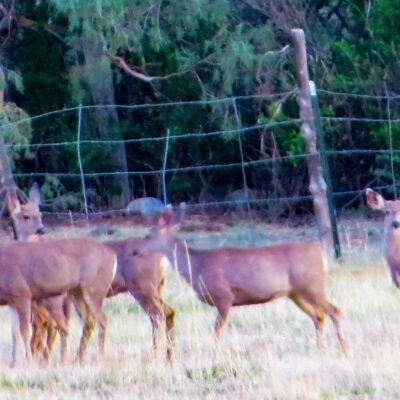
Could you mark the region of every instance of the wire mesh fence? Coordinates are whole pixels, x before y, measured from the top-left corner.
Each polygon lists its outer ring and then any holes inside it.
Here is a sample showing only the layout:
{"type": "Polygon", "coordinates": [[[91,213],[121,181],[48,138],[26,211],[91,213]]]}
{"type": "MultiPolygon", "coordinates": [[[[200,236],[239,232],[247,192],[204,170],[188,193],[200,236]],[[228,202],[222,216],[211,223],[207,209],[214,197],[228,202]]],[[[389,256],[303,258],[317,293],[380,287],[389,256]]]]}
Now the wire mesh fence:
{"type": "MultiPolygon", "coordinates": [[[[14,158],[14,177],[20,187],[28,187],[35,180],[45,187],[44,212],[62,214],[72,212],[84,214],[118,213],[125,210],[127,199],[120,192],[128,193],[129,199],[150,196],[175,204],[184,201],[194,210],[225,210],[229,209],[260,210],[271,216],[287,215],[312,209],[311,197],[309,193],[306,160],[310,155],[306,154],[300,132],[300,119],[295,117],[297,110],[293,105],[296,90],[279,94],[235,97],[205,101],[195,101],[153,104],[80,106],[33,116],[30,120],[34,134],[34,142],[27,144],[8,144],[7,148],[14,158]],[[119,124],[110,124],[101,132],[93,121],[99,118],[108,119],[112,112],[119,124]],[[270,105],[286,108],[285,113],[269,112],[270,105]],[[220,116],[215,124],[207,117],[211,112],[220,116]],[[185,121],[179,128],[173,121],[178,117],[185,121]]],[[[329,165],[332,177],[335,204],[339,211],[362,203],[362,193],[366,187],[373,187],[393,196],[397,196],[400,143],[400,120],[399,115],[400,95],[370,96],[319,90],[318,97],[329,165]]],[[[25,121],[2,126],[3,131],[25,121]]]]}

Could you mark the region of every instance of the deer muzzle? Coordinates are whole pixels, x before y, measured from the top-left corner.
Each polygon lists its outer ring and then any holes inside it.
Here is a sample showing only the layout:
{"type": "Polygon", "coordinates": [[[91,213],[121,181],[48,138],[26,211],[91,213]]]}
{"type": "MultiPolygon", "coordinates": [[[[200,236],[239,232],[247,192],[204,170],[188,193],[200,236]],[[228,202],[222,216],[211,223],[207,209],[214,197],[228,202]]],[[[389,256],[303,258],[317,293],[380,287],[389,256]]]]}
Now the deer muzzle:
{"type": "Polygon", "coordinates": [[[393,220],[395,221],[392,221],[391,226],[396,229],[399,228],[400,224],[397,220],[393,220]]]}
{"type": "Polygon", "coordinates": [[[40,227],[36,230],[36,234],[43,235],[46,233],[45,229],[42,225],[42,227],[40,227]]]}

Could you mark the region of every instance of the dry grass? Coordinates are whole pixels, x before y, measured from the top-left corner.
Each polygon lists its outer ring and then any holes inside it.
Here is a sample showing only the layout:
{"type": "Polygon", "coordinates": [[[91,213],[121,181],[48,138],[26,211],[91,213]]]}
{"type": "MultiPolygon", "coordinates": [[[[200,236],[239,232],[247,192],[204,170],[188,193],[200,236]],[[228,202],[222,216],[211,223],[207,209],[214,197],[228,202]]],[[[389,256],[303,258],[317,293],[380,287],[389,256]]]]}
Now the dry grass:
{"type": "MultiPolygon", "coordinates": [[[[87,366],[59,366],[57,346],[50,366],[43,369],[33,365],[25,369],[10,369],[11,347],[11,331],[6,308],[1,307],[0,356],[0,399],[236,399],[398,399],[400,395],[400,382],[398,378],[400,342],[400,293],[391,285],[388,272],[380,248],[368,243],[362,249],[347,247],[343,263],[331,268],[328,285],[329,298],[343,310],[343,330],[348,343],[348,356],[340,355],[332,323],[327,321],[325,333],[326,349],[321,352],[316,350],[314,330],[311,320],[284,298],[269,304],[233,309],[220,341],[216,343],[212,334],[215,310],[198,302],[189,287],[172,272],[168,278],[165,293],[169,303],[175,307],[177,344],[174,365],[170,366],[164,360],[164,348],[157,360],[151,356],[151,332],[149,320],[127,294],[107,301],[106,312],[110,319],[105,359],[99,364],[95,359],[97,345],[95,337],[89,347],[87,366]]],[[[224,232],[185,232],[188,240],[202,246],[221,244],[264,244],[286,236],[276,227],[235,226],[224,232]]],[[[75,351],[80,333],[78,320],[74,318],[71,341],[71,352],[75,351]]],[[[302,231],[297,236],[308,236],[308,232],[302,231]]]]}

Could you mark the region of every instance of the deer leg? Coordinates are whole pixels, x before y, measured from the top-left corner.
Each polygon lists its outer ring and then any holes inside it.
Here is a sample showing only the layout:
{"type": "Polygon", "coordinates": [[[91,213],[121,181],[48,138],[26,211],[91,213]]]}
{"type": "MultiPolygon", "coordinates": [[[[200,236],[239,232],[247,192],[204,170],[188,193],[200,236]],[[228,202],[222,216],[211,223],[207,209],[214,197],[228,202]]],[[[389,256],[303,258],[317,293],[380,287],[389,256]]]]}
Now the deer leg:
{"type": "MultiPolygon", "coordinates": [[[[47,333],[46,331],[47,336],[46,345],[47,351],[45,355],[46,359],[48,360],[52,351],[57,336],[58,328],[57,324],[54,320],[50,320],[47,325],[47,333]]],[[[63,356],[62,358],[62,362],[64,363],[63,356]]],[[[60,333],[60,334],[62,338],[62,334],[60,333]]]]}
{"type": "Polygon", "coordinates": [[[322,308],[312,304],[304,298],[301,298],[296,295],[289,296],[301,310],[311,317],[313,321],[316,331],[316,335],[317,347],[322,349],[322,336],[324,324],[325,316],[325,312],[322,308]]]}
{"type": "Polygon", "coordinates": [[[65,365],[68,359],[68,347],[69,325],[71,310],[71,299],[65,294],[53,297],[43,300],[45,306],[50,316],[47,322],[47,339],[46,348],[49,356],[53,348],[57,333],[58,332],[60,333],[61,343],[61,363],[65,365]]]}
{"type": "Polygon", "coordinates": [[[153,296],[140,296],[136,295],[135,297],[139,304],[149,317],[152,327],[152,333],[153,349],[155,354],[157,354],[162,335],[161,324],[163,322],[165,322],[165,316],[162,307],[154,300],[153,296]]]}
{"type": "Polygon", "coordinates": [[[32,326],[31,349],[32,353],[37,359],[39,363],[43,360],[47,361],[49,357],[48,349],[46,348],[45,341],[47,331],[46,330],[47,321],[48,321],[50,317],[41,302],[33,302],[31,311],[32,313],[32,326]]]}
{"type": "Polygon", "coordinates": [[[80,364],[83,364],[85,356],[87,345],[89,340],[91,336],[96,323],[95,319],[92,314],[89,307],[85,301],[81,292],[77,293],[75,292],[73,295],[73,302],[77,311],[79,316],[83,323],[83,329],[81,337],[80,343],[75,361],[79,361],[80,364]]]}
{"type": "Polygon", "coordinates": [[[10,305],[11,314],[12,334],[12,341],[13,345],[12,352],[12,360],[11,367],[21,366],[24,360],[23,349],[24,346],[21,334],[20,327],[20,320],[18,312],[16,308],[12,305],[10,305]]]}
{"type": "Polygon", "coordinates": [[[101,319],[104,327],[106,322],[103,312],[103,302],[104,298],[102,297],[91,295],[80,290],[73,293],[73,301],[78,313],[84,324],[80,343],[78,351],[77,358],[82,365],[84,361],[88,342],[99,319],[101,319]]]}
{"type": "Polygon", "coordinates": [[[346,343],[341,332],[341,327],[340,320],[341,314],[339,308],[334,305],[331,303],[327,302],[326,307],[326,311],[327,313],[330,317],[335,327],[340,348],[343,354],[347,354],[346,343]]]}
{"type": "Polygon", "coordinates": [[[395,286],[399,289],[400,289],[399,274],[399,272],[396,267],[392,266],[390,266],[390,272],[392,281],[395,286]]]}
{"type": "Polygon", "coordinates": [[[167,350],[167,360],[172,362],[174,350],[175,344],[175,333],[174,322],[175,310],[170,306],[164,302],[163,301],[163,305],[166,325],[167,350]]]}
{"type": "Polygon", "coordinates": [[[225,323],[230,309],[232,305],[233,299],[228,299],[218,300],[214,300],[215,305],[218,311],[217,320],[216,318],[215,327],[215,333],[217,338],[220,337],[221,331],[225,323]]]}
{"type": "Polygon", "coordinates": [[[99,326],[98,336],[99,348],[99,358],[102,359],[104,355],[105,349],[105,343],[107,324],[107,318],[106,313],[102,312],[98,320],[99,326]]]}
{"type": "MultiPolygon", "coordinates": [[[[24,349],[24,358],[29,361],[31,360],[32,356],[30,344],[31,332],[31,299],[27,297],[21,297],[16,299],[13,305],[15,310],[18,315],[19,329],[24,349]]],[[[16,362],[16,354],[17,350],[14,346],[13,355],[13,366],[16,362]]],[[[17,345],[18,340],[14,340],[15,334],[13,334],[13,339],[14,345],[17,345]]]]}

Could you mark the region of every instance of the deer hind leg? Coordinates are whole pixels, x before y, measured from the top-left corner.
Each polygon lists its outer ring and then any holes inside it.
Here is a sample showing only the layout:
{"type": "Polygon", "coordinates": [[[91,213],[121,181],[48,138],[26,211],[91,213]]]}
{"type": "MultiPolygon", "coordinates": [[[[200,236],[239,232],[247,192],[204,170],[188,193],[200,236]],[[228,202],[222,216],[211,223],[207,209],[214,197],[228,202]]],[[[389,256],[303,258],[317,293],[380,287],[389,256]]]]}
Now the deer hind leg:
{"type": "Polygon", "coordinates": [[[98,352],[98,359],[102,358],[104,354],[105,336],[106,332],[107,320],[106,316],[103,310],[103,304],[106,291],[103,296],[95,293],[89,293],[84,290],[80,290],[78,296],[74,296],[75,301],[74,303],[80,316],[83,321],[84,325],[80,344],[78,352],[78,356],[80,363],[83,363],[85,357],[87,345],[95,327],[96,323],[100,322],[100,329],[99,334],[100,340],[98,352]]]}
{"type": "Polygon", "coordinates": [[[107,327],[107,318],[106,313],[102,312],[98,319],[99,328],[98,333],[99,353],[99,358],[102,359],[104,355],[105,349],[105,342],[107,327]]]}
{"type": "Polygon", "coordinates": [[[315,327],[316,331],[316,339],[318,348],[322,348],[322,337],[326,311],[321,307],[316,304],[311,303],[310,301],[302,297],[295,295],[291,295],[290,297],[301,310],[311,317],[315,327]]]}
{"type": "Polygon", "coordinates": [[[343,336],[341,332],[341,323],[340,325],[341,314],[340,309],[331,303],[330,302],[326,302],[326,311],[329,316],[331,319],[335,327],[340,348],[343,354],[347,354],[346,343],[343,336]]]}
{"type": "Polygon", "coordinates": [[[136,292],[135,298],[141,307],[146,313],[150,319],[152,327],[152,338],[154,355],[158,353],[159,344],[160,344],[163,332],[162,331],[162,324],[165,323],[165,316],[163,308],[155,298],[153,294],[149,295],[143,295],[145,294],[138,295],[136,292]]]}
{"type": "Polygon", "coordinates": [[[165,317],[166,328],[167,348],[167,359],[168,361],[172,361],[174,352],[175,344],[175,328],[174,324],[175,310],[170,306],[167,303],[163,302],[164,313],[165,317]]]}
{"type": "Polygon", "coordinates": [[[43,359],[46,364],[49,358],[49,353],[45,343],[47,335],[47,329],[48,321],[50,317],[47,311],[41,302],[36,301],[32,303],[31,313],[32,311],[32,328],[31,347],[31,351],[34,356],[39,363],[41,363],[43,359]]]}
{"type": "MultiPolygon", "coordinates": [[[[46,347],[47,351],[45,354],[46,359],[48,360],[54,346],[55,341],[57,336],[57,332],[59,331],[59,328],[56,322],[52,319],[47,323],[46,336],[47,336],[46,343],[46,347]]],[[[66,357],[61,357],[62,359],[62,363],[66,363],[66,357]]],[[[62,337],[62,335],[60,332],[60,336],[62,337]]]]}
{"type": "Polygon", "coordinates": [[[88,342],[92,334],[96,324],[96,317],[84,297],[82,290],[77,290],[72,293],[73,297],[73,302],[75,306],[77,312],[79,316],[83,323],[83,328],[80,342],[77,354],[76,359],[81,364],[85,363],[84,362],[88,342]]]}
{"type": "Polygon", "coordinates": [[[65,294],[42,300],[50,316],[47,322],[47,338],[46,347],[49,355],[51,353],[58,332],[60,333],[61,343],[61,363],[65,365],[68,360],[68,347],[69,327],[71,312],[71,300],[69,296],[65,294]]]}

